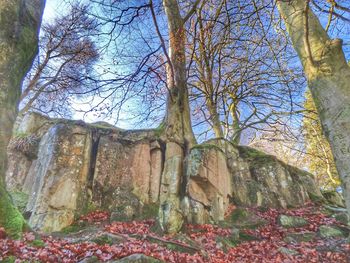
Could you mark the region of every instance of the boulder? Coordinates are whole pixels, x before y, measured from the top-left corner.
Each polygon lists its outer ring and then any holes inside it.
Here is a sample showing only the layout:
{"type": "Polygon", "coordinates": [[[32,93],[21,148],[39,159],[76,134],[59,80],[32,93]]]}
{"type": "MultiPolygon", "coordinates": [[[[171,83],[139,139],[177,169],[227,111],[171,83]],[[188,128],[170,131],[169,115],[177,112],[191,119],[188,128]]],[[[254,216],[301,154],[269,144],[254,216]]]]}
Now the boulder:
{"type": "Polygon", "coordinates": [[[336,219],[339,222],[345,225],[350,225],[350,217],[347,212],[342,212],[338,213],[331,216],[336,219]]]}
{"type": "Polygon", "coordinates": [[[203,223],[196,219],[198,213],[204,213],[196,210],[206,209],[207,215],[202,218],[208,218],[213,222],[218,222],[224,219],[225,212],[229,205],[232,192],[232,181],[229,170],[227,166],[226,157],[224,153],[217,147],[213,145],[201,145],[192,149],[188,158],[187,180],[188,182],[187,190],[188,198],[191,200],[190,205],[195,212],[195,216],[189,216],[187,221],[195,223],[203,223]]]}
{"type": "Polygon", "coordinates": [[[285,238],[284,239],[285,242],[288,243],[294,243],[305,242],[309,242],[313,240],[316,236],[316,233],[314,232],[296,232],[294,233],[287,233],[285,238]]]}
{"type": "Polygon", "coordinates": [[[345,202],[343,197],[342,194],[336,191],[322,191],[322,194],[323,196],[329,204],[334,206],[341,207],[345,207],[345,202]]]}
{"type": "Polygon", "coordinates": [[[286,228],[301,227],[307,225],[308,223],[304,218],[296,216],[294,216],[280,215],[277,220],[279,225],[286,228]]]}
{"type": "MultiPolygon", "coordinates": [[[[162,175],[165,165],[183,165],[173,160],[164,161],[165,147],[171,147],[171,143],[166,144],[160,139],[158,130],[122,130],[104,123],[87,124],[81,121],[48,118],[36,113],[31,113],[16,122],[12,147],[8,147],[9,163],[6,175],[6,186],[27,217],[32,228],[46,232],[57,231],[69,225],[72,221],[91,207],[110,211],[114,220],[131,220],[143,217],[150,205],[156,205],[160,203],[161,180],[163,185],[167,183],[165,179],[171,180],[171,174],[162,175]]],[[[176,182],[182,194],[181,207],[189,223],[218,223],[223,221],[230,204],[249,207],[254,206],[285,208],[292,206],[300,206],[314,199],[320,200],[323,198],[313,176],[306,172],[285,164],[274,157],[248,147],[238,146],[222,139],[205,142],[192,148],[186,158],[187,167],[184,180],[176,182]]],[[[156,209],[152,209],[151,217],[156,217],[156,209]]]]}
{"type": "MultiPolygon", "coordinates": [[[[6,174],[6,180],[7,188],[11,191],[22,191],[27,176],[32,166],[35,166],[35,160],[38,154],[40,140],[52,124],[52,120],[38,113],[31,113],[21,117],[17,117],[15,125],[13,135],[8,148],[8,168],[6,174]],[[22,147],[24,146],[30,146],[28,147],[22,147]]],[[[29,189],[27,189],[22,192],[29,194],[29,189]]]]}
{"type": "Polygon", "coordinates": [[[46,232],[59,231],[64,227],[70,225],[74,220],[75,214],[79,212],[83,207],[80,203],[84,203],[87,198],[86,193],[86,188],[89,170],[91,146],[91,133],[82,127],[63,124],[54,124],[43,137],[40,144],[38,158],[34,166],[27,176],[28,180],[32,182],[30,199],[26,209],[30,214],[29,225],[34,229],[39,229],[46,232]]]}
{"type": "Polygon", "coordinates": [[[350,231],[348,230],[350,229],[342,228],[341,228],[337,226],[325,225],[323,225],[319,227],[319,235],[323,238],[331,238],[344,237],[348,237],[350,231]]]}
{"type": "Polygon", "coordinates": [[[268,221],[258,216],[254,213],[248,209],[244,208],[236,208],[231,214],[231,215],[226,218],[224,222],[219,223],[223,226],[232,226],[236,228],[243,229],[255,229],[267,224],[269,222],[268,221]]]}
{"type": "Polygon", "coordinates": [[[134,254],[123,258],[119,260],[113,261],[115,263],[160,263],[164,261],[162,261],[152,257],[147,256],[143,254],[134,254]]]}
{"type": "Polygon", "coordinates": [[[293,250],[295,249],[291,249],[284,247],[280,247],[278,250],[279,252],[283,254],[292,256],[300,254],[297,252],[299,251],[293,250]]]}
{"type": "MultiPolygon", "coordinates": [[[[295,207],[302,205],[311,200],[311,196],[315,196],[322,199],[322,195],[314,179],[313,175],[284,163],[275,157],[249,147],[243,146],[238,147],[240,159],[248,163],[249,171],[249,175],[244,176],[248,182],[246,183],[248,190],[248,195],[251,205],[280,208],[295,207]]],[[[241,191],[238,189],[234,189],[234,191],[241,191]]],[[[244,204],[244,200],[239,201],[244,204]]]]}

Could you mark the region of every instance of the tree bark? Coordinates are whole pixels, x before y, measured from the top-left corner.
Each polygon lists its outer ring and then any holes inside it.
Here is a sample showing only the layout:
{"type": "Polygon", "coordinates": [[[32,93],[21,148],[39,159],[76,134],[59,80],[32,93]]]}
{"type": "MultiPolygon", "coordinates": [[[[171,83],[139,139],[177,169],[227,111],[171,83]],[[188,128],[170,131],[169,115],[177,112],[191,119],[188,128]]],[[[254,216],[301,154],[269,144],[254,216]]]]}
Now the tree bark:
{"type": "Polygon", "coordinates": [[[236,145],[239,145],[241,139],[241,135],[242,131],[240,126],[239,123],[239,116],[237,110],[237,105],[234,103],[233,102],[230,106],[230,110],[232,121],[232,135],[231,142],[236,145]]]}
{"type": "Polygon", "coordinates": [[[350,138],[349,134],[350,126],[350,69],[346,61],[342,48],[342,41],[339,39],[330,39],[318,19],[307,6],[308,1],[302,0],[283,1],[279,0],[277,2],[280,13],[285,22],[286,26],[294,47],[302,63],[315,104],[319,114],[322,126],[326,136],[330,143],[336,165],[342,184],[343,192],[348,212],[350,215],[350,138]]]}
{"type": "Polygon", "coordinates": [[[210,116],[210,118],[213,130],[216,138],[223,138],[224,136],[223,130],[222,128],[220,119],[219,114],[217,110],[217,106],[216,103],[211,102],[208,98],[206,102],[206,103],[210,116]]]}
{"type": "Polygon", "coordinates": [[[40,25],[45,2],[44,0],[14,0],[12,1],[1,1],[0,8],[0,108],[0,226],[5,228],[9,236],[18,237],[25,224],[23,217],[13,205],[10,197],[6,190],[4,180],[7,163],[7,156],[6,151],[8,143],[11,137],[13,125],[16,117],[22,82],[25,75],[29,69],[37,52],[38,32],[40,25]]]}
{"type": "Polygon", "coordinates": [[[167,83],[169,91],[167,105],[166,126],[165,130],[166,142],[165,162],[161,185],[160,198],[159,221],[164,232],[169,233],[176,233],[181,229],[184,219],[180,206],[183,187],[185,182],[183,181],[186,167],[185,158],[190,148],[195,142],[195,138],[192,132],[188,94],[185,53],[185,38],[184,19],[181,17],[177,0],[163,0],[163,6],[164,6],[168,22],[169,40],[169,56],[167,78],[167,83]]]}

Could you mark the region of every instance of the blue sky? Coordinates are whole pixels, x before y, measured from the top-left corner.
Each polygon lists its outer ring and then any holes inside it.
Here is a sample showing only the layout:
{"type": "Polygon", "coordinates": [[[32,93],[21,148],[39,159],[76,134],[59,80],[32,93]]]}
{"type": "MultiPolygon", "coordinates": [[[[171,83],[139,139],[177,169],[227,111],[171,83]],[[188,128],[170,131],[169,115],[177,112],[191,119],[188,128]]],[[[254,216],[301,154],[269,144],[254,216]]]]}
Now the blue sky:
{"type": "MultiPolygon", "coordinates": [[[[69,4],[64,1],[60,0],[47,0],[46,3],[42,22],[45,23],[53,21],[58,15],[62,15],[63,11],[68,9],[69,4]]],[[[95,116],[93,113],[84,114],[84,112],[74,112],[73,119],[81,119],[87,122],[91,122],[104,121],[110,122],[111,124],[115,124],[113,118],[103,118],[95,116]]],[[[125,120],[129,117],[123,112],[118,123],[118,127],[126,129],[134,128],[130,121],[125,120]]],[[[84,110],[88,111],[90,108],[90,106],[81,101],[77,101],[73,106],[75,108],[84,111],[84,110]]],[[[95,99],[96,105],[100,98],[95,99]]],[[[78,1],[81,2],[83,1],[78,1]]]]}
{"type": "MultiPolygon", "coordinates": [[[[43,22],[49,22],[53,20],[56,16],[67,10],[65,1],[59,0],[47,0],[43,18],[43,22]]],[[[97,117],[92,114],[89,114],[86,116],[83,115],[83,113],[75,113],[73,117],[75,119],[83,119],[83,117],[85,117],[84,120],[90,122],[99,121],[102,119],[98,117],[97,117]]],[[[121,119],[118,123],[118,126],[124,128],[132,128],[133,125],[130,125],[130,121],[125,120],[129,117],[125,114],[124,110],[123,113],[121,117],[121,119]]],[[[350,52],[346,52],[349,50],[350,46],[349,47],[350,42],[349,37],[350,39],[350,32],[347,30],[345,34],[340,37],[346,38],[345,39],[345,45],[344,50],[346,54],[346,55],[349,59],[350,53],[350,52]]],[[[77,102],[76,107],[80,107],[82,109],[89,107],[88,105],[84,106],[83,105],[79,105],[79,102],[77,102]]],[[[103,120],[106,121],[113,123],[113,119],[112,118],[103,119],[103,120]]],[[[328,33],[332,34],[332,32],[328,33]]],[[[128,105],[131,106],[133,105],[128,105]]]]}

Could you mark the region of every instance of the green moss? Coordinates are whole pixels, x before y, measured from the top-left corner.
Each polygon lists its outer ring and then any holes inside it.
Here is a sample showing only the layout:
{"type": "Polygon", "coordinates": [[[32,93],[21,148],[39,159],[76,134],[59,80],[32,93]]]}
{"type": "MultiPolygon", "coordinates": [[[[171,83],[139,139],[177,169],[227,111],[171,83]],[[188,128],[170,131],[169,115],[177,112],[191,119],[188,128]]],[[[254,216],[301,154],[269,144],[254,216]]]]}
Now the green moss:
{"type": "Polygon", "coordinates": [[[224,152],[219,146],[212,144],[208,143],[204,143],[202,144],[198,144],[194,146],[193,146],[191,150],[196,149],[200,149],[209,150],[214,149],[219,151],[224,152]]]}
{"type": "Polygon", "coordinates": [[[270,158],[274,156],[268,155],[265,153],[256,149],[246,146],[238,146],[238,149],[241,156],[245,158],[252,158],[250,159],[257,158],[262,158],[266,157],[270,158]]]}
{"type": "Polygon", "coordinates": [[[313,193],[309,192],[308,193],[308,194],[310,198],[310,199],[313,203],[317,203],[320,204],[325,203],[325,200],[321,197],[313,193]]]}
{"type": "Polygon", "coordinates": [[[39,239],[36,239],[29,243],[31,246],[38,247],[45,247],[45,242],[39,239]]]}
{"type": "Polygon", "coordinates": [[[241,229],[256,229],[266,224],[268,222],[267,221],[259,217],[255,214],[247,209],[243,208],[236,208],[232,213],[225,221],[226,221],[225,225],[228,226],[235,227],[241,229]]]}
{"type": "Polygon", "coordinates": [[[14,256],[9,256],[5,258],[4,258],[2,262],[5,263],[14,263],[16,261],[16,257],[14,256]]]}
{"type": "Polygon", "coordinates": [[[216,239],[217,244],[219,244],[223,251],[226,253],[228,252],[230,248],[235,247],[240,243],[240,241],[231,237],[226,237],[218,236],[216,239]]]}
{"type": "Polygon", "coordinates": [[[80,230],[84,229],[85,225],[83,224],[75,224],[68,226],[61,230],[60,232],[66,234],[79,232],[80,230]]]}
{"type": "Polygon", "coordinates": [[[114,242],[112,238],[110,236],[106,235],[102,235],[92,240],[94,242],[99,245],[103,245],[107,244],[108,245],[112,245],[114,242]]]}
{"type": "Polygon", "coordinates": [[[142,211],[142,215],[140,217],[141,220],[148,219],[153,219],[157,218],[159,210],[159,204],[157,203],[153,203],[155,204],[148,204],[143,206],[142,211]]]}
{"type": "Polygon", "coordinates": [[[260,239],[255,236],[242,232],[240,232],[239,237],[241,241],[252,241],[257,240],[260,239]]]}
{"type": "MultiPolygon", "coordinates": [[[[1,263],[15,263],[17,258],[14,256],[8,256],[2,260],[1,263]]],[[[25,260],[20,262],[24,263],[40,263],[40,261],[34,260],[25,260]]]]}
{"type": "Polygon", "coordinates": [[[9,191],[9,193],[12,199],[14,205],[18,208],[21,213],[24,213],[26,206],[28,202],[29,195],[23,192],[19,191],[9,191]]]}
{"type": "Polygon", "coordinates": [[[263,152],[247,146],[237,146],[240,156],[245,159],[251,162],[251,166],[254,168],[255,167],[259,167],[266,164],[273,163],[277,161],[277,159],[275,156],[269,155],[263,152]]]}
{"type": "Polygon", "coordinates": [[[112,129],[116,129],[116,127],[106,122],[94,122],[96,123],[88,124],[89,127],[100,129],[108,129],[108,130],[112,129]]]}
{"type": "Polygon", "coordinates": [[[249,215],[248,211],[246,209],[242,208],[238,208],[236,209],[232,212],[232,213],[230,218],[231,222],[239,222],[239,221],[247,219],[247,218],[249,215]]]}
{"type": "Polygon", "coordinates": [[[261,186],[255,181],[249,181],[247,184],[248,192],[248,196],[252,204],[254,204],[258,205],[258,193],[260,192],[260,188],[261,186]]]}
{"type": "Polygon", "coordinates": [[[21,237],[21,234],[25,226],[25,221],[22,215],[19,211],[12,203],[12,201],[9,195],[4,188],[0,186],[0,226],[4,227],[8,235],[12,238],[17,239],[21,237]]]}
{"type": "Polygon", "coordinates": [[[265,213],[269,211],[269,207],[265,206],[261,206],[256,209],[259,211],[265,213]]]}
{"type": "Polygon", "coordinates": [[[166,125],[163,121],[156,129],[154,129],[155,136],[158,138],[159,138],[163,135],[165,131],[166,125]]]}
{"type": "Polygon", "coordinates": [[[24,132],[16,131],[13,133],[13,137],[16,138],[25,138],[29,136],[30,134],[24,132]]]}
{"type": "Polygon", "coordinates": [[[37,50],[36,47],[36,31],[30,26],[23,26],[21,32],[20,41],[17,43],[19,43],[18,47],[19,51],[19,55],[20,57],[25,63],[34,56],[37,50]]]}

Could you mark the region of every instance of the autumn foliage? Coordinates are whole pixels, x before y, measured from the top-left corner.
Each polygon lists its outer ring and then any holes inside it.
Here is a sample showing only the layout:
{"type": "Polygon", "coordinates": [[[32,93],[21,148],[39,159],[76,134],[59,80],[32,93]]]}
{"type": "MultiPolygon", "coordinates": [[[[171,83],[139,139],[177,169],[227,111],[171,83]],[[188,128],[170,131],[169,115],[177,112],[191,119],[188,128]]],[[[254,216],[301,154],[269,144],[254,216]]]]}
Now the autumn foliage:
{"type": "Polygon", "coordinates": [[[341,223],[323,214],[320,207],[309,205],[303,208],[288,210],[269,209],[262,211],[258,209],[250,209],[262,218],[268,221],[268,224],[256,229],[246,230],[240,230],[246,234],[252,236],[255,240],[243,242],[224,250],[217,239],[233,236],[233,228],[223,228],[213,225],[186,225],[184,232],[185,240],[190,240],[190,243],[179,239],[175,236],[161,236],[153,231],[156,220],[146,220],[142,221],[105,223],[109,216],[107,212],[97,211],[84,216],[78,220],[101,226],[101,231],[122,237],[124,241],[111,244],[100,245],[91,241],[73,243],[66,239],[60,239],[49,236],[41,236],[44,246],[34,246],[35,237],[33,233],[25,233],[21,240],[13,240],[6,238],[4,231],[0,228],[0,262],[11,255],[20,260],[38,260],[42,262],[78,262],[83,259],[94,256],[103,261],[122,258],[135,253],[141,253],[168,262],[213,262],[217,263],[230,262],[334,262],[342,263],[349,262],[350,246],[344,239],[323,239],[316,237],[312,242],[286,243],[283,238],[290,232],[316,232],[320,225],[341,225],[341,223]],[[282,213],[287,215],[302,216],[310,223],[304,227],[288,229],[281,227],[277,224],[277,218],[282,213]],[[180,246],[193,248],[194,253],[181,252],[172,249],[165,245],[167,242],[180,246]],[[293,255],[282,253],[281,247],[298,252],[293,255]],[[165,243],[153,242],[159,240],[165,243]]]}

